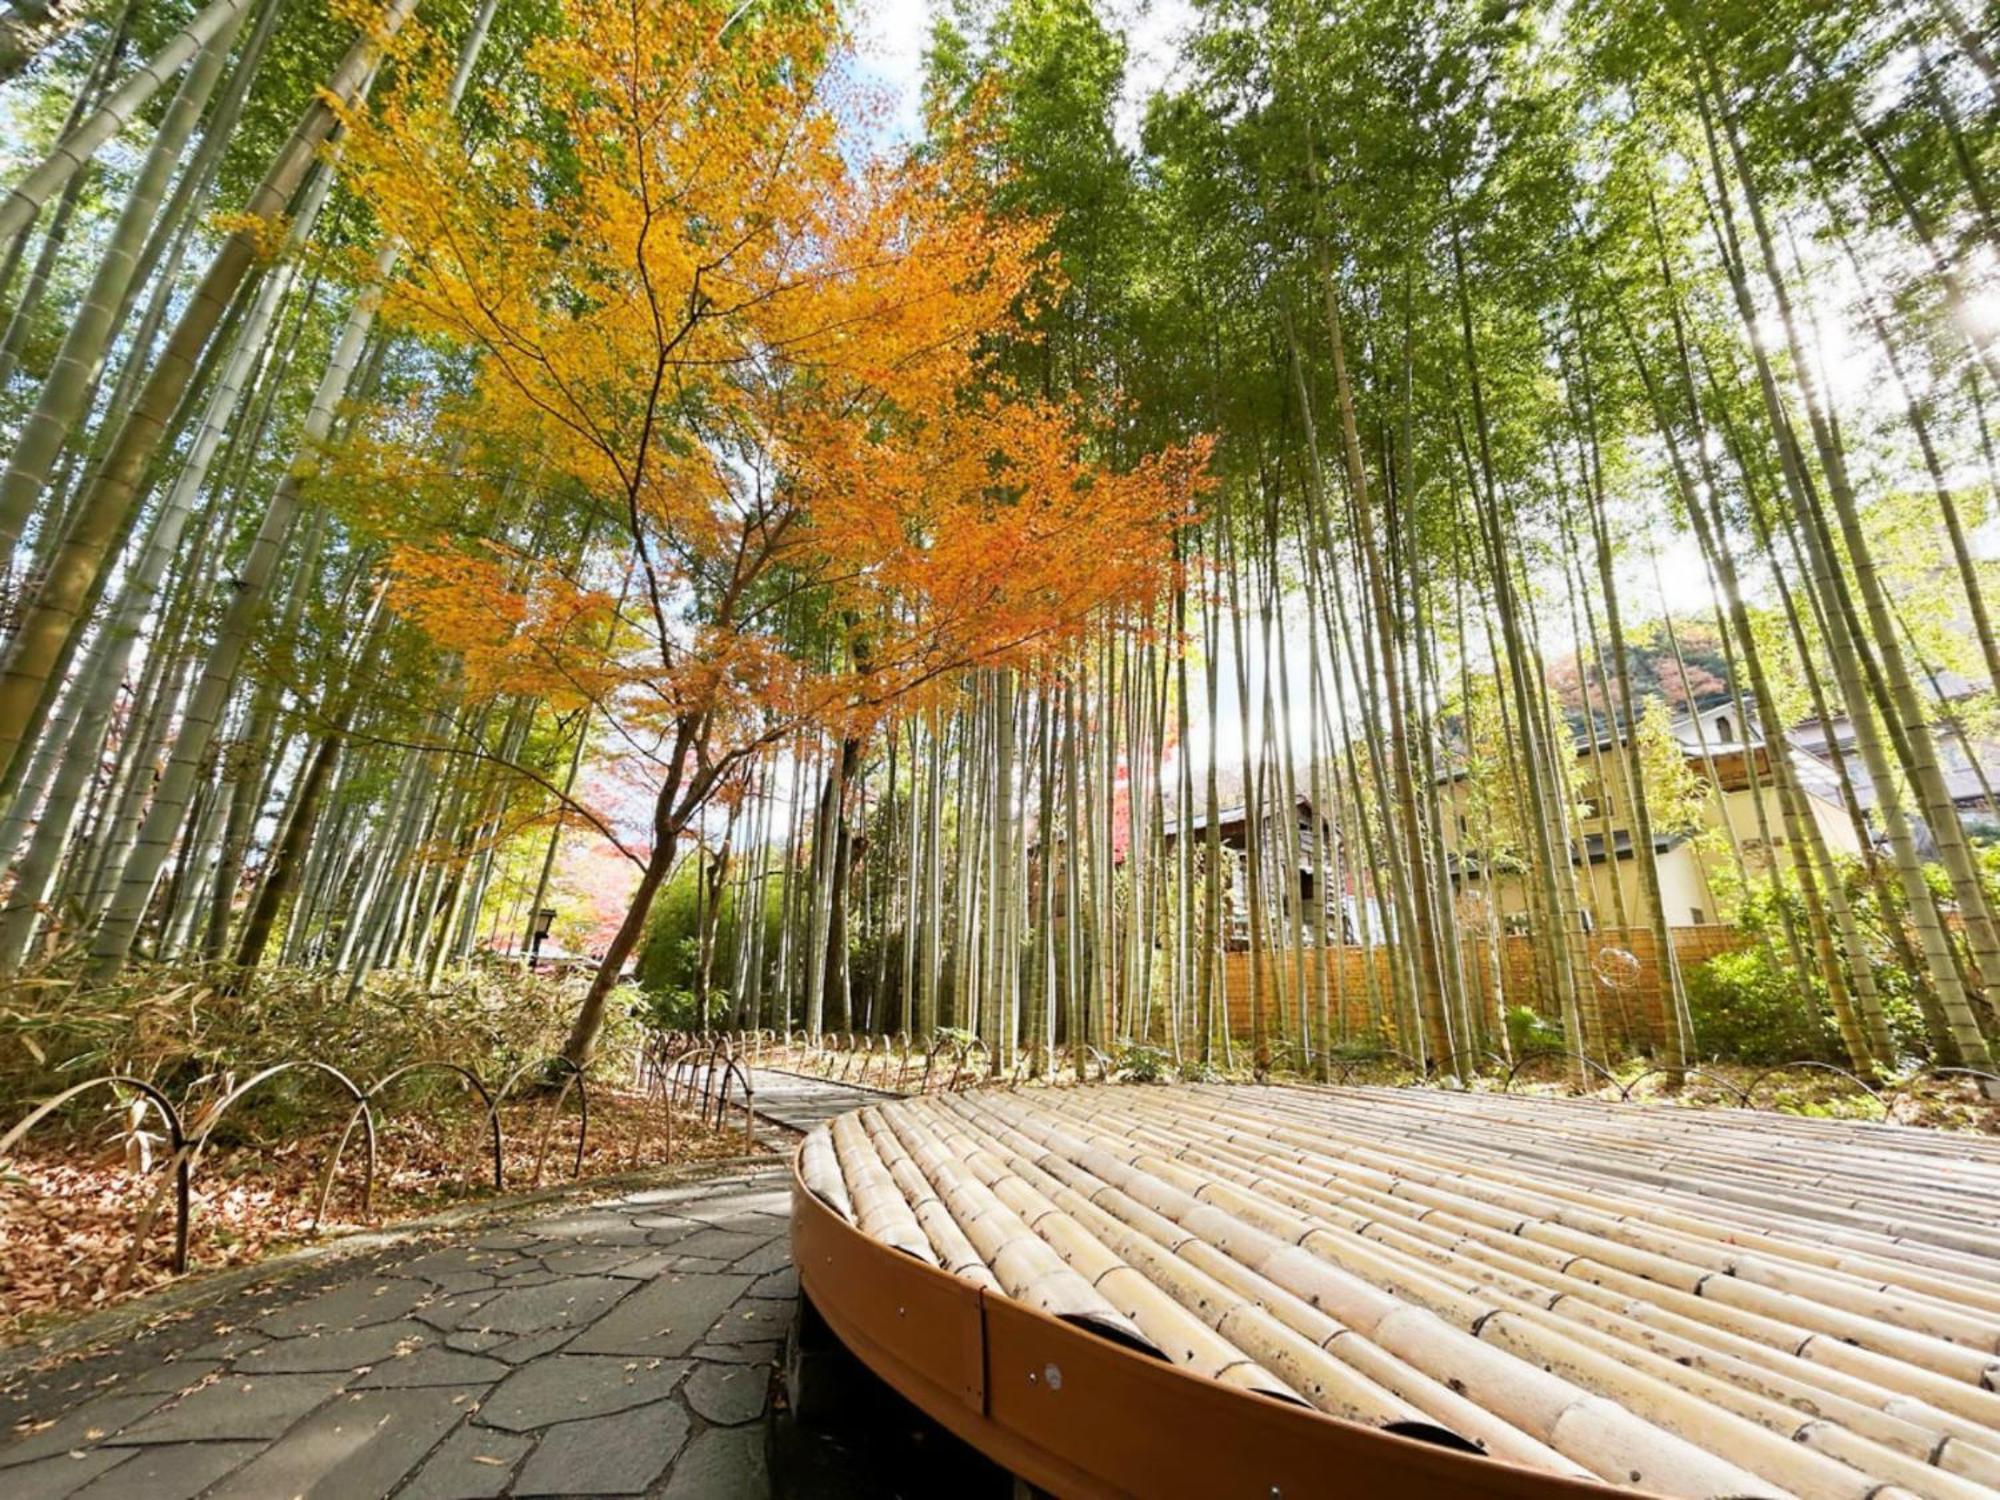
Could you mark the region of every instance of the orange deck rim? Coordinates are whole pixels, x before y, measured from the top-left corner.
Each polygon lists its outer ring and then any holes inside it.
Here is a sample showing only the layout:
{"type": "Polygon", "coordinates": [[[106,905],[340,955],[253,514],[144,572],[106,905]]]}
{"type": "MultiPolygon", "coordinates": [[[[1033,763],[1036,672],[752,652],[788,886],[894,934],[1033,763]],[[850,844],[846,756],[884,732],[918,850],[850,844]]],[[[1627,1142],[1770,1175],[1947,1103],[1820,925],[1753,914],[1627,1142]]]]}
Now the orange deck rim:
{"type": "Polygon", "coordinates": [[[806,1188],[795,1151],[792,1163],[792,1253],[803,1291],[841,1342],[874,1373],[933,1419],[1023,1480],[1066,1500],[1129,1496],[1153,1500],[1213,1500],[1233,1496],[1280,1500],[1339,1493],[1365,1496],[1538,1497],[1543,1500],[1605,1496],[1607,1485],[1535,1472],[1494,1458],[1469,1454],[1218,1383],[987,1290],[875,1241],[806,1188]]]}

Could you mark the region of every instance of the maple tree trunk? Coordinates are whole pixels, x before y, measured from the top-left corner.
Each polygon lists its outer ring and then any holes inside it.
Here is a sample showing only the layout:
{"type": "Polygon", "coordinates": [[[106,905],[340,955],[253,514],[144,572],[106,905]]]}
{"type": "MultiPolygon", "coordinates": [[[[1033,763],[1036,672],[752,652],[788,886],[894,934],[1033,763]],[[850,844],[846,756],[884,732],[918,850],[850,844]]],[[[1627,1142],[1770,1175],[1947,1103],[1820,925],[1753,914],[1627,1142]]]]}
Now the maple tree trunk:
{"type": "Polygon", "coordinates": [[[624,964],[639,944],[657,893],[674,865],[678,828],[657,838],[625,914],[593,975],[560,1054],[578,1068],[587,1067],[604,1020],[609,997],[620,981],[624,964]]]}

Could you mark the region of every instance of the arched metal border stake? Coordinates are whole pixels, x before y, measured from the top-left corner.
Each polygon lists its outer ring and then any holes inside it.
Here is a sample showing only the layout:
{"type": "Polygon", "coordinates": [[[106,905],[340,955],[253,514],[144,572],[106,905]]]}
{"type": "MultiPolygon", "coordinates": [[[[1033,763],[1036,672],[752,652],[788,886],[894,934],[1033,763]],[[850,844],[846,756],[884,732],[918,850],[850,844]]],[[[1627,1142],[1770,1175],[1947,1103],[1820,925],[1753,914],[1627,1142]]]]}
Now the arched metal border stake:
{"type": "MultiPolygon", "coordinates": [[[[1432,1058],[1430,1072],[1415,1072],[1413,1083],[1468,1090],[1471,1084],[1458,1076],[1457,1065],[1460,1059],[1469,1059],[1471,1063],[1470,1075],[1476,1077],[1485,1071],[1485,1064],[1495,1060],[1493,1052],[1475,1045],[1456,1048],[1441,1058],[1432,1058]]],[[[1395,1055],[1414,1066],[1415,1060],[1400,1052],[1395,1055]]]]}
{"type": "MultiPolygon", "coordinates": [[[[1702,1079],[1734,1097],[1737,1107],[1748,1109],[1754,1108],[1747,1091],[1741,1086],[1725,1076],[1697,1066],[1687,1066],[1678,1070],[1683,1079],[1702,1079]]],[[[1661,1065],[1648,1068],[1619,1086],[1621,1103],[1631,1103],[1634,1090],[1647,1079],[1659,1076],[1672,1076],[1677,1070],[1661,1065]]]]}
{"type": "Polygon", "coordinates": [[[648,1032],[640,1049],[641,1062],[639,1083],[650,1103],[660,1092],[665,1062],[665,1041],[662,1033],[648,1032]]]}
{"type": "Polygon", "coordinates": [[[1371,1068],[1380,1068],[1390,1064],[1400,1065],[1403,1075],[1400,1081],[1395,1081],[1385,1086],[1404,1087],[1425,1082],[1426,1076],[1422,1065],[1410,1054],[1394,1048],[1384,1049],[1358,1056],[1328,1057],[1328,1068],[1335,1086],[1346,1086],[1356,1074],[1371,1068]]]}
{"type": "Polygon", "coordinates": [[[666,1095],[669,1110],[680,1105],[684,1079],[691,1090],[691,1081],[688,1077],[688,1060],[693,1050],[690,1046],[676,1049],[665,1061],[666,1095]]]}
{"type": "Polygon", "coordinates": [[[709,1043],[698,1048],[696,1053],[699,1059],[696,1075],[701,1099],[697,1108],[698,1118],[706,1123],[709,1106],[713,1095],[719,1048],[717,1044],[709,1043]]]}
{"type": "Polygon", "coordinates": [[[682,1036],[670,1059],[672,1086],[670,1090],[670,1103],[684,1106],[692,1102],[699,1079],[695,1070],[697,1062],[704,1049],[699,1039],[690,1033],[682,1036]]]}
{"type": "Polygon", "coordinates": [[[1830,1063],[1809,1059],[1771,1066],[1756,1074],[1743,1091],[1747,1108],[1755,1108],[1754,1098],[1757,1088],[1766,1080],[1778,1074],[1793,1071],[1823,1071],[1847,1079],[1858,1087],[1883,1113],[1882,1118],[1886,1121],[1893,1109],[1892,1105],[1884,1103],[1880,1091],[1853,1072],[1830,1063]]]}
{"type": "Polygon", "coordinates": [[[1990,1108],[2000,1106],[2000,1075],[1984,1070],[1960,1066],[1932,1066],[1924,1069],[1907,1082],[1906,1087],[1922,1078],[1967,1077],[1978,1081],[1978,1101],[1981,1106],[1990,1108]]]}
{"type": "Polygon", "coordinates": [[[919,1087],[919,1093],[926,1093],[930,1091],[935,1061],[940,1051],[950,1049],[956,1045],[950,1038],[934,1033],[931,1041],[926,1049],[924,1069],[919,1087]]]}
{"type": "Polygon", "coordinates": [[[504,1149],[496,1099],[474,1070],[458,1063],[439,1060],[406,1064],[393,1070],[369,1086],[366,1093],[371,1102],[388,1086],[409,1075],[428,1070],[445,1070],[458,1074],[476,1090],[485,1106],[493,1161],[493,1183],[496,1191],[504,1190],[504,1149]]]}
{"type": "MultiPolygon", "coordinates": [[[[706,1048],[702,1072],[702,1118],[706,1121],[708,1105],[717,1092],[717,1071],[722,1068],[737,1069],[736,1059],[725,1041],[718,1040],[706,1048]]],[[[720,1130],[722,1107],[719,1102],[716,1109],[716,1128],[720,1130]]],[[[721,1078],[721,1093],[726,1099],[727,1085],[727,1072],[721,1078]]]]}
{"type": "MultiPolygon", "coordinates": [[[[719,1049],[710,1059],[708,1070],[712,1078],[719,1070],[722,1079],[715,1095],[714,1129],[719,1133],[723,1131],[730,1092],[730,1081],[732,1077],[741,1085],[743,1102],[744,1154],[750,1154],[754,1145],[754,1089],[749,1076],[733,1053],[719,1049]]],[[[704,1108],[703,1120],[707,1119],[704,1108]]]]}
{"type": "Polygon", "coordinates": [[[1085,1043],[1084,1082],[1090,1082],[1089,1073],[1090,1066],[1094,1061],[1098,1068],[1098,1075],[1095,1081],[1100,1083],[1109,1082],[1113,1069],[1113,1059],[1093,1044],[1085,1043]]]}
{"type": "MultiPolygon", "coordinates": [[[[702,1051],[702,1101],[698,1115],[703,1124],[708,1124],[708,1105],[716,1094],[716,1070],[722,1061],[722,1043],[710,1042],[702,1051]]],[[[723,1079],[724,1093],[728,1089],[728,1078],[723,1079]]]]}
{"type": "MultiPolygon", "coordinates": [[[[680,1100],[681,1082],[689,1067],[689,1060],[704,1048],[696,1034],[677,1029],[662,1035],[654,1055],[653,1076],[648,1091],[649,1102],[657,1098],[660,1103],[665,1135],[664,1164],[672,1164],[674,1150],[674,1111],[680,1100]]],[[[693,1080],[688,1078],[688,1093],[692,1097],[693,1080]]]]}
{"type": "Polygon", "coordinates": [[[531,1185],[539,1185],[545,1165],[551,1137],[563,1103],[574,1085],[579,1101],[579,1129],[572,1170],[573,1179],[581,1176],[587,1141],[589,1118],[588,1090],[583,1069],[568,1057],[558,1056],[523,1065],[512,1074],[495,1094],[496,1109],[512,1094],[516,1084],[531,1071],[555,1068],[563,1071],[563,1084],[556,1096],[543,1129],[531,1185]]]}
{"type": "Polygon", "coordinates": [[[1009,1091],[1018,1091],[1027,1077],[1029,1062],[1032,1046],[1017,1048],[1012,1066],[1006,1069],[995,1082],[1009,1091]]]}
{"type": "Polygon", "coordinates": [[[201,1132],[190,1139],[189,1172],[197,1167],[217,1126],[236,1102],[272,1078],[297,1069],[311,1069],[332,1078],[345,1089],[357,1106],[350,1116],[346,1126],[327,1163],[311,1226],[315,1233],[330,1198],[334,1177],[357,1120],[363,1125],[366,1150],[365,1167],[360,1206],[363,1215],[370,1211],[377,1156],[376,1132],[367,1096],[344,1072],[330,1064],[312,1058],[284,1061],[265,1068],[233,1089],[206,1112],[201,1132]]]}
{"type": "Polygon", "coordinates": [[[692,1102],[700,1082],[696,1067],[707,1048],[693,1034],[678,1034],[678,1041],[666,1060],[668,1108],[681,1106],[692,1102]]]}
{"type": "Polygon", "coordinates": [[[896,1088],[895,1079],[898,1073],[898,1047],[893,1034],[884,1034],[879,1038],[880,1076],[877,1086],[892,1093],[896,1088]]]}
{"type": "Polygon", "coordinates": [[[906,1090],[911,1059],[912,1039],[911,1034],[906,1028],[897,1032],[893,1040],[894,1048],[899,1055],[895,1075],[894,1091],[900,1094],[906,1090]]]}
{"type": "Polygon", "coordinates": [[[71,1100],[98,1087],[127,1087],[138,1091],[158,1111],[167,1130],[174,1183],[176,1219],[171,1269],[177,1276],[187,1271],[191,1204],[192,1162],[178,1109],[155,1085],[131,1075],[109,1074],[82,1082],[45,1101],[0,1137],[0,1160],[39,1123],[71,1100]]]}
{"type": "MultiPolygon", "coordinates": [[[[664,1149],[664,1164],[671,1165],[674,1151],[674,1116],[670,1077],[663,1073],[660,1088],[657,1095],[661,1102],[661,1109],[664,1125],[665,1142],[664,1149]]],[[[649,1100],[654,1096],[649,1090],[649,1100]]]]}
{"type": "Polygon", "coordinates": [[[1330,1068],[1334,1075],[1334,1085],[1340,1087],[1349,1086],[1354,1073],[1373,1062],[1372,1058],[1343,1057],[1330,1059],[1330,1068]]]}
{"type": "Polygon", "coordinates": [[[712,1048],[698,1044],[683,1054],[681,1069],[687,1081],[686,1102],[693,1106],[698,1117],[705,1119],[712,1068],[712,1048]]]}
{"type": "Polygon", "coordinates": [[[864,1034],[862,1038],[862,1052],[859,1081],[865,1088],[878,1086],[871,1079],[885,1070],[877,1068],[877,1058],[884,1055],[886,1038],[879,1034],[864,1034]]]}
{"type": "Polygon", "coordinates": [[[1426,1080],[1432,1076],[1432,1067],[1427,1061],[1402,1049],[1392,1048],[1382,1053],[1379,1057],[1400,1063],[1413,1078],[1420,1081],[1426,1080]]]}
{"type": "Polygon", "coordinates": [[[973,1037],[954,1044],[954,1066],[952,1075],[946,1086],[945,1092],[957,1092],[964,1086],[961,1082],[961,1077],[977,1077],[967,1072],[967,1067],[974,1051],[985,1054],[990,1061],[991,1053],[981,1038],[973,1037]]]}
{"type": "Polygon", "coordinates": [[[682,1054],[681,1069],[686,1081],[685,1103],[693,1106],[698,1118],[705,1119],[713,1084],[715,1050],[712,1044],[704,1044],[698,1041],[682,1054]]]}
{"type": "Polygon", "coordinates": [[[1522,1069],[1531,1063],[1555,1058],[1582,1064],[1586,1074],[1594,1073],[1602,1078],[1613,1089],[1621,1088],[1619,1082],[1609,1069],[1580,1052],[1570,1052],[1565,1049],[1533,1049],[1522,1053],[1508,1070],[1501,1087],[1503,1095],[1510,1092],[1522,1069]]]}
{"type": "MultiPolygon", "coordinates": [[[[754,1086],[750,1074],[739,1069],[738,1074],[743,1086],[743,1110],[744,1154],[749,1155],[754,1151],[754,1086]]],[[[718,1118],[718,1131],[722,1127],[718,1118]]]]}
{"type": "Polygon", "coordinates": [[[1052,1086],[1064,1083],[1069,1053],[1066,1046],[1059,1047],[1038,1039],[1026,1051],[1029,1063],[1029,1078],[1052,1086]]]}

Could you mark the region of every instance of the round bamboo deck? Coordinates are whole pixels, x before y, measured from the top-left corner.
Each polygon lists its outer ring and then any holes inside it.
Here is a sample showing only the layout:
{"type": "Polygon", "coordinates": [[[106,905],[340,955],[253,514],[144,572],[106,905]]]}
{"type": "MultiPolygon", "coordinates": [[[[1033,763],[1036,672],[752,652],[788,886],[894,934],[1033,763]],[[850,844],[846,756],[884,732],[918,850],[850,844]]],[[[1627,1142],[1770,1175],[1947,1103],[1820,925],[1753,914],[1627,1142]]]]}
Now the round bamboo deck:
{"type": "Polygon", "coordinates": [[[806,1293],[842,1340],[902,1393],[1024,1478],[1063,1496],[1584,1495],[1611,1485],[1685,1497],[1978,1498],[2000,1491],[2000,1141],[1900,1127],[1430,1090],[1120,1086],[925,1096],[856,1110],[809,1134],[796,1159],[794,1251],[806,1293]]]}

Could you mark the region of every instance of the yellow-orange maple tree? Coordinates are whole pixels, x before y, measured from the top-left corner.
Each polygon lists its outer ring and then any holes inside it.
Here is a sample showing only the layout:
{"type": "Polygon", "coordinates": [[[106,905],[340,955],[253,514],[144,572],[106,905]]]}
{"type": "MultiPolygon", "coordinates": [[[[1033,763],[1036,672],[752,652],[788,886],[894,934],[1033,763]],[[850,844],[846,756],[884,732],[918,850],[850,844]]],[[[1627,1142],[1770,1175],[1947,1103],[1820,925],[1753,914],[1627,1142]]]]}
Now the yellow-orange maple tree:
{"type": "Polygon", "coordinates": [[[973,667],[1024,664],[1070,645],[1107,606],[1134,603],[1158,586],[1202,475],[1200,444],[1115,471],[1094,460],[1082,413],[1008,389],[985,356],[1054,271],[1040,256],[1046,225],[989,214],[964,158],[950,150],[858,164],[847,154],[828,64],[841,38],[829,7],[729,8],[710,0],[565,0],[562,30],[526,56],[527,86],[490,97],[500,134],[470,143],[447,109],[443,55],[419,39],[404,50],[405,85],[346,123],[350,178],[406,253],[386,293],[390,315],[477,356],[470,396],[426,415],[460,465],[499,445],[531,478],[519,492],[591,513],[592,558],[565,559],[407,527],[394,552],[398,606],[458,655],[469,691],[580,694],[612,716],[627,739],[657,744],[652,844],[635,898],[585,1002],[568,1050],[581,1061],[683,831],[760,753],[814,725],[854,740],[888,709],[973,667]]]}

